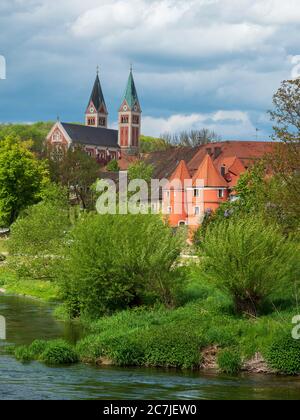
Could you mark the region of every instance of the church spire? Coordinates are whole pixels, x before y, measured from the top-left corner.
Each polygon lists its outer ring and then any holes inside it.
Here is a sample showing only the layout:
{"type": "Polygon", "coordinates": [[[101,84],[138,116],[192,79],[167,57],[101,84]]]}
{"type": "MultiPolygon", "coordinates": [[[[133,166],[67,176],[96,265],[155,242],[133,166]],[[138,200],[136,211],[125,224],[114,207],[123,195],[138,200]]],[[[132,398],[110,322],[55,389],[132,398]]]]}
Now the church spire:
{"type": "Polygon", "coordinates": [[[130,109],[133,110],[134,106],[136,106],[140,109],[140,105],[137,92],[134,81],[133,74],[132,66],[131,64],[130,71],[130,72],[126,88],[123,99],[123,103],[125,100],[130,109]]]}
{"type": "Polygon", "coordinates": [[[85,115],[86,125],[90,126],[101,127],[107,127],[107,120],[108,114],[106,105],[101,85],[99,77],[99,67],[97,67],[97,72],[96,77],[85,115]]]}
{"type": "Polygon", "coordinates": [[[118,142],[121,149],[130,153],[134,154],[138,152],[139,148],[139,142],[141,131],[141,113],[142,113],[133,76],[132,67],[131,67],[129,76],[125,92],[123,97],[121,106],[119,110],[119,138],[118,142]]]}

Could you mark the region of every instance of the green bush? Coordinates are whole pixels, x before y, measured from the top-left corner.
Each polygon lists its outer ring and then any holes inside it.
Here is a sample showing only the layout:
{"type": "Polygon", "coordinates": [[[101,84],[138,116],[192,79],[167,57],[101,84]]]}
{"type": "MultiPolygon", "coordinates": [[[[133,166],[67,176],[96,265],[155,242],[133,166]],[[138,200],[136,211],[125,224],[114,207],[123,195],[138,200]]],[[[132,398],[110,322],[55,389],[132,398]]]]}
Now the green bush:
{"type": "Polygon", "coordinates": [[[113,172],[118,172],[120,170],[117,160],[114,159],[112,160],[108,163],[106,169],[108,170],[106,171],[113,172]]]}
{"type": "Polygon", "coordinates": [[[34,360],[34,357],[28,346],[19,346],[21,347],[17,347],[14,351],[15,358],[20,361],[24,363],[24,362],[28,362],[34,360]]]}
{"type": "Polygon", "coordinates": [[[48,342],[44,340],[35,340],[29,347],[28,349],[34,359],[39,358],[39,357],[45,350],[47,348],[48,342]]]}
{"type": "Polygon", "coordinates": [[[277,229],[275,225],[266,225],[258,215],[254,217],[235,218],[223,221],[208,228],[205,240],[201,246],[205,260],[207,274],[217,287],[229,294],[233,299],[237,313],[244,313],[252,315],[256,315],[269,297],[274,293],[279,293],[287,288],[291,290],[294,282],[300,276],[299,245],[286,239],[277,229]]]}
{"type": "Polygon", "coordinates": [[[61,340],[55,340],[47,343],[45,350],[40,354],[40,360],[48,364],[52,365],[71,364],[78,362],[78,356],[72,346],[61,340]]]}
{"type": "Polygon", "coordinates": [[[236,374],[240,371],[242,366],[242,362],[240,354],[235,350],[226,350],[226,349],[219,352],[217,359],[218,366],[221,371],[227,374],[236,374]]]}
{"type": "Polygon", "coordinates": [[[299,374],[300,372],[300,341],[292,338],[290,334],[277,338],[267,350],[265,354],[268,364],[272,368],[279,371],[281,373],[292,375],[299,374]]]}
{"type": "Polygon", "coordinates": [[[165,225],[159,216],[151,215],[89,215],[81,220],[72,232],[69,241],[70,246],[66,250],[65,258],[61,259],[61,284],[69,309],[75,316],[84,313],[94,317],[132,306],[137,306],[149,301],[159,300],[168,306],[174,302],[174,292],[184,281],[182,271],[175,266],[181,251],[182,237],[173,234],[169,227],[165,225]]]}

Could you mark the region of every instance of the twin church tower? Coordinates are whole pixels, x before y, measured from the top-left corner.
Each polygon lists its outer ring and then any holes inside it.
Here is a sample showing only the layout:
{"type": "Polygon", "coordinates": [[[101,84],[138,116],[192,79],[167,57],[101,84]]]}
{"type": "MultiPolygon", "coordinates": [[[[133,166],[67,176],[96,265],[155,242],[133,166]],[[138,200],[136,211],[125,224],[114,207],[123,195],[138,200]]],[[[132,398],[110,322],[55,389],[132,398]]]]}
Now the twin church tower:
{"type": "Polygon", "coordinates": [[[133,74],[131,68],[125,92],[118,113],[118,129],[108,129],[108,111],[104,97],[99,77],[98,70],[95,81],[85,114],[85,123],[81,125],[57,121],[50,131],[46,139],[47,144],[51,149],[53,157],[54,156],[61,160],[65,150],[76,147],[77,144],[82,148],[101,165],[106,165],[110,160],[114,159],[119,160],[125,154],[135,155],[139,153],[139,140],[141,132],[141,109],[134,81],[133,74]]]}
{"type": "MultiPolygon", "coordinates": [[[[126,149],[137,150],[139,145],[139,139],[141,132],[141,116],[142,112],[135,85],[132,69],[131,68],[124,96],[118,112],[118,144],[121,149],[126,149]]],[[[103,128],[107,129],[108,125],[108,111],[100,82],[98,70],[97,72],[96,78],[85,114],[85,125],[91,127],[103,128]]]]}

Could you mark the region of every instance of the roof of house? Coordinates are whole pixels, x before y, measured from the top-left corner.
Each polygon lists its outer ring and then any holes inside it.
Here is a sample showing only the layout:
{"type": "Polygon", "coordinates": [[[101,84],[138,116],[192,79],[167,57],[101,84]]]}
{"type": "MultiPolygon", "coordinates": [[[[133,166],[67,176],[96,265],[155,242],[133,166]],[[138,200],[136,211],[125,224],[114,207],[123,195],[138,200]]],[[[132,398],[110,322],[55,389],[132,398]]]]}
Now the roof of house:
{"type": "Polygon", "coordinates": [[[196,172],[193,177],[193,185],[196,185],[198,179],[199,180],[203,180],[204,182],[204,187],[227,187],[227,182],[221,175],[217,170],[210,155],[207,154],[204,159],[200,166],[196,172]]]}
{"type": "Polygon", "coordinates": [[[251,141],[224,141],[222,142],[211,143],[199,147],[198,151],[191,160],[188,165],[189,170],[192,175],[197,171],[206,154],[210,154],[217,169],[220,170],[223,163],[224,158],[235,157],[239,158],[246,169],[267,154],[273,152],[275,143],[273,142],[251,141]]]}
{"type": "Polygon", "coordinates": [[[184,182],[186,180],[191,178],[186,164],[184,160],[181,160],[175,171],[173,173],[169,179],[169,181],[175,180],[179,180],[182,182],[184,182]]]}
{"type": "Polygon", "coordinates": [[[127,103],[132,110],[133,106],[137,104],[140,107],[139,101],[137,93],[133,76],[132,71],[131,69],[129,76],[125,92],[124,96],[123,101],[126,100],[127,103]]]}
{"type": "Polygon", "coordinates": [[[104,97],[103,92],[101,86],[100,80],[98,74],[97,74],[93,88],[89,102],[88,107],[91,102],[92,102],[97,110],[99,110],[102,104],[104,107],[106,111],[106,106],[104,97]]]}
{"type": "Polygon", "coordinates": [[[64,129],[67,133],[74,143],[102,147],[110,147],[119,148],[118,141],[118,130],[107,129],[100,127],[92,127],[83,125],[66,123],[61,123],[64,129]]]}
{"type": "Polygon", "coordinates": [[[179,163],[183,160],[187,164],[199,150],[199,147],[194,148],[186,147],[178,147],[174,148],[171,148],[165,151],[154,152],[147,154],[144,158],[147,164],[152,164],[154,168],[154,178],[159,179],[168,178],[172,175],[179,163]]]}

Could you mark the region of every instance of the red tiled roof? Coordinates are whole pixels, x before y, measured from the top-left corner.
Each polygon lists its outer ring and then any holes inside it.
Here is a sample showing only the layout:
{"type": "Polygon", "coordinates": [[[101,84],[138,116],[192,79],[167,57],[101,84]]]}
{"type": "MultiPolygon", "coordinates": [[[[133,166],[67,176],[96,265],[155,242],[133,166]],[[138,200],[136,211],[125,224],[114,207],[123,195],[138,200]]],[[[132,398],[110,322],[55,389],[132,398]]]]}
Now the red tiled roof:
{"type": "Polygon", "coordinates": [[[212,158],[207,154],[204,159],[198,170],[196,172],[193,178],[193,185],[195,185],[197,180],[203,180],[204,182],[204,187],[227,187],[227,184],[228,185],[226,181],[217,170],[215,166],[214,165],[212,158]]]}
{"type": "Polygon", "coordinates": [[[187,179],[190,179],[191,177],[186,164],[184,160],[181,160],[179,164],[169,179],[169,181],[176,179],[181,180],[179,181],[183,182],[187,179]]]}

